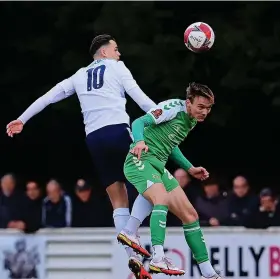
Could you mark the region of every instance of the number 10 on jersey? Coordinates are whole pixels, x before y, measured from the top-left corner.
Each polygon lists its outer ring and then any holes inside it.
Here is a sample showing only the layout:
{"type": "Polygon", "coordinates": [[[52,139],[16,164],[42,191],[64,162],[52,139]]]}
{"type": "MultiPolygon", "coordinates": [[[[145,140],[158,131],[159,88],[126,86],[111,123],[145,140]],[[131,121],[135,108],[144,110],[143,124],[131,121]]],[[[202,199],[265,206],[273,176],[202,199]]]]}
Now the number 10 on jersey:
{"type": "Polygon", "coordinates": [[[93,87],[93,89],[99,89],[103,86],[104,82],[104,74],[106,67],[105,65],[101,65],[95,68],[91,68],[87,70],[88,77],[87,78],[87,91],[91,91],[93,87]]]}

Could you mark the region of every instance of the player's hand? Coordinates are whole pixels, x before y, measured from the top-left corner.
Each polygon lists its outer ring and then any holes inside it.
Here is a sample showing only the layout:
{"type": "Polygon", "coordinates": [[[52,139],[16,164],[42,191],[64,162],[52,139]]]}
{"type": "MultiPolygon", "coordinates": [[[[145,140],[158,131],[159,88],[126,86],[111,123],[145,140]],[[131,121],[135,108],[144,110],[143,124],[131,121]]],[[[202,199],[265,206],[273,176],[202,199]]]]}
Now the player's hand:
{"type": "Polygon", "coordinates": [[[133,155],[137,156],[138,160],[140,160],[143,149],[146,153],[148,151],[148,147],[145,143],[144,141],[140,141],[136,143],[135,147],[130,150],[130,153],[135,154],[133,155]]]}
{"type": "Polygon", "coordinates": [[[208,178],[209,177],[209,173],[208,172],[205,168],[201,167],[193,167],[189,169],[188,172],[190,175],[200,180],[204,180],[208,178]]]}
{"type": "Polygon", "coordinates": [[[23,130],[23,127],[24,125],[21,120],[13,120],[15,121],[11,121],[7,126],[6,129],[7,129],[6,131],[9,137],[13,137],[13,135],[18,134],[23,130]]]}

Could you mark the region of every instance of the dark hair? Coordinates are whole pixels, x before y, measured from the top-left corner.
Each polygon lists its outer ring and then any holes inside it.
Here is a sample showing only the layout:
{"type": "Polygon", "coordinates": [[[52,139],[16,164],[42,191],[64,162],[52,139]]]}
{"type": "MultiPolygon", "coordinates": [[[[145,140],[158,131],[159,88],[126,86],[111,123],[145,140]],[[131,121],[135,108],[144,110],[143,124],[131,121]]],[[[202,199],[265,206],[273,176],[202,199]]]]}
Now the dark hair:
{"type": "Polygon", "coordinates": [[[39,183],[35,180],[31,180],[33,179],[29,180],[26,182],[26,187],[27,189],[27,185],[31,183],[34,183],[35,184],[37,189],[40,189],[40,187],[39,183]]]}
{"type": "Polygon", "coordinates": [[[193,82],[191,83],[190,83],[186,90],[187,94],[186,93],[186,98],[190,100],[192,103],[193,99],[197,96],[201,96],[204,97],[208,99],[212,102],[214,103],[214,95],[213,93],[208,86],[201,84],[193,82]]]}
{"type": "Polygon", "coordinates": [[[274,199],[276,198],[276,196],[274,192],[273,193],[272,189],[268,188],[263,188],[265,189],[262,189],[260,193],[260,197],[266,197],[268,196],[274,199]]]}
{"type": "Polygon", "coordinates": [[[219,188],[219,182],[216,178],[210,177],[208,178],[201,183],[201,184],[203,187],[213,185],[218,185],[219,188]]]}
{"type": "Polygon", "coordinates": [[[109,43],[110,41],[111,40],[116,41],[111,35],[103,34],[95,37],[92,41],[89,51],[90,55],[93,56],[100,47],[109,43]]]}

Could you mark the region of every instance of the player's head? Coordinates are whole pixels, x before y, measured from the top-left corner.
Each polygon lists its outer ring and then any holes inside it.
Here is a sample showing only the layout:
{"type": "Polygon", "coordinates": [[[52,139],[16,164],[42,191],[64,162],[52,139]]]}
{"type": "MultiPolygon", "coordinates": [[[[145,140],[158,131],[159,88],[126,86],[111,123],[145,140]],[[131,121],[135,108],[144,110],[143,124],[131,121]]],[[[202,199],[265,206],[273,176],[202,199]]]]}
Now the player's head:
{"type": "Polygon", "coordinates": [[[99,35],[97,36],[93,39],[89,50],[91,55],[95,60],[98,59],[102,59],[107,58],[112,59],[119,60],[121,54],[118,50],[118,47],[116,41],[111,35],[103,34],[104,35],[99,35]]]}
{"type": "Polygon", "coordinates": [[[214,95],[210,89],[205,85],[199,84],[194,82],[189,84],[186,91],[186,101],[187,111],[190,116],[196,119],[200,122],[204,121],[207,116],[211,110],[212,107],[214,103],[214,95]]]}

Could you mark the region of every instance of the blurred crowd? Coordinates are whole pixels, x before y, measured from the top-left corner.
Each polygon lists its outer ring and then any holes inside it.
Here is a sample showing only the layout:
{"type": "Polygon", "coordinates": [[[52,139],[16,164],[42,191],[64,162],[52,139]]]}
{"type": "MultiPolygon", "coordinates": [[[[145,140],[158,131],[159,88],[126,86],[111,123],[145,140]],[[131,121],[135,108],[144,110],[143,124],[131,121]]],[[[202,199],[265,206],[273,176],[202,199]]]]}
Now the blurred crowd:
{"type": "MultiPolygon", "coordinates": [[[[90,186],[84,179],[79,179],[74,186],[73,194],[69,194],[64,191],[59,181],[51,179],[43,189],[36,181],[27,181],[24,192],[18,189],[16,179],[13,174],[6,174],[1,179],[0,204],[0,228],[14,228],[22,230],[26,232],[35,232],[41,228],[86,227],[108,227],[113,226],[112,213],[111,205],[106,198],[102,198],[95,193],[95,188],[90,186]]],[[[267,228],[271,226],[280,226],[280,204],[277,198],[271,189],[267,188],[262,189],[258,195],[252,193],[248,180],[242,176],[235,177],[232,182],[232,188],[225,192],[220,189],[219,182],[213,178],[207,180],[200,184],[196,181],[192,181],[188,174],[182,169],[177,169],[174,173],[174,175],[185,192],[190,201],[196,209],[200,217],[201,226],[241,226],[249,228],[267,228]]],[[[180,221],[170,213],[168,219],[168,226],[181,226],[180,221]]],[[[137,194],[129,189],[131,205],[137,194]]],[[[149,222],[148,218],[144,221],[143,225],[148,226],[149,222]]]]}

